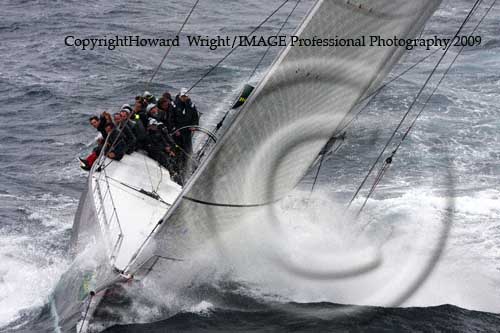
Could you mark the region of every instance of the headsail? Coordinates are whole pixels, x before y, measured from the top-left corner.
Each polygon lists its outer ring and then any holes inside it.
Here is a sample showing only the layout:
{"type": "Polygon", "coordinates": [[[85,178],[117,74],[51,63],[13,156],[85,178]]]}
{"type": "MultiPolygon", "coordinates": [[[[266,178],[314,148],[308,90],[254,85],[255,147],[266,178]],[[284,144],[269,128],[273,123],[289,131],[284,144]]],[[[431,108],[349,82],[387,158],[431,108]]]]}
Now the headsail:
{"type": "MultiPolygon", "coordinates": [[[[335,133],[345,116],[355,107],[358,102],[379,86],[380,82],[402,55],[405,48],[365,46],[335,47],[309,47],[287,46],[275,61],[266,75],[243,106],[236,118],[210,155],[197,171],[169,212],[166,221],[143,249],[129,268],[133,271],[154,255],[182,256],[188,239],[194,243],[209,239],[220,228],[236,222],[239,217],[255,207],[269,204],[280,199],[296,186],[325,144],[335,133]]],[[[374,2],[366,0],[318,0],[294,35],[304,39],[321,38],[357,38],[373,36],[407,38],[415,36],[439,5],[440,0],[383,0],[374,2]]]]}

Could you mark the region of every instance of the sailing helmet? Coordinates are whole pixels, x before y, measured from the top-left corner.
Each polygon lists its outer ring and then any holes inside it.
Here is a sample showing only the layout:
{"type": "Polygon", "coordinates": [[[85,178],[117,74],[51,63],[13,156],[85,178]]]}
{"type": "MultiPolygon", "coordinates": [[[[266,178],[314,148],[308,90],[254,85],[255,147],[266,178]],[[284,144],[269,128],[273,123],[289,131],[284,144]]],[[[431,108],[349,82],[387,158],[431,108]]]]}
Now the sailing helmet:
{"type": "Polygon", "coordinates": [[[150,103],[152,104],[148,104],[146,108],[146,112],[149,113],[155,106],[156,108],[156,104],[150,103]]]}
{"type": "Polygon", "coordinates": [[[149,92],[147,91],[145,91],[142,96],[146,101],[150,103],[154,101],[155,101],[155,96],[149,92]]]}
{"type": "Polygon", "coordinates": [[[132,111],[132,107],[128,104],[123,104],[120,109],[120,111],[125,111],[130,112],[132,111]]]}
{"type": "Polygon", "coordinates": [[[182,96],[188,96],[188,89],[186,88],[181,88],[179,95],[182,96]]]}

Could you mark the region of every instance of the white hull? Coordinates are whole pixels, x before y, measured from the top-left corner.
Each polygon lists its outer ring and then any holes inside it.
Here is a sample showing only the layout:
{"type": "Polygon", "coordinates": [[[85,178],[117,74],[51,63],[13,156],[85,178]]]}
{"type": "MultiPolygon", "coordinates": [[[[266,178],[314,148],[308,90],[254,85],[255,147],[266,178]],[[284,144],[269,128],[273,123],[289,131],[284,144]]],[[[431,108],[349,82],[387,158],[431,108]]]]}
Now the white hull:
{"type": "Polygon", "coordinates": [[[72,239],[72,250],[76,256],[74,263],[61,279],[55,290],[51,306],[57,324],[56,331],[63,332],[86,332],[93,315],[108,288],[127,281],[131,276],[121,274],[165,214],[182,189],[179,185],[172,181],[167,170],[141,152],[126,155],[121,161],[104,160],[105,168],[97,171],[95,166],[89,175],[87,188],[81,197],[74,223],[72,239]],[[150,193],[156,193],[157,197],[153,198],[150,193]]]}

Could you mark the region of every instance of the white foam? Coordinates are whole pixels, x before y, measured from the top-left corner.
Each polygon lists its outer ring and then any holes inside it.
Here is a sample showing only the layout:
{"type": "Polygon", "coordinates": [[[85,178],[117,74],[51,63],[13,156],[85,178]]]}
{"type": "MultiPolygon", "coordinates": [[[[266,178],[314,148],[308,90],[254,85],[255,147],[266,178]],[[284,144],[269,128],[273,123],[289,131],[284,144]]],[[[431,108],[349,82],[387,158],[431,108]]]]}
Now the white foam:
{"type": "Polygon", "coordinates": [[[230,267],[235,278],[253,285],[264,294],[272,293],[290,300],[305,302],[324,301],[349,304],[423,306],[451,303],[466,308],[488,311],[500,312],[500,298],[496,297],[500,288],[500,277],[496,268],[500,262],[500,252],[497,244],[491,242],[490,237],[495,236],[498,240],[499,192],[493,190],[476,192],[469,196],[454,197],[454,219],[443,253],[439,252],[441,236],[446,229],[443,220],[449,209],[449,200],[426,188],[421,188],[409,191],[398,197],[369,201],[361,222],[370,222],[366,239],[360,242],[354,235],[353,220],[348,217],[340,218],[337,206],[325,196],[314,202],[318,209],[313,216],[303,209],[293,209],[293,205],[304,200],[304,196],[295,197],[278,213],[274,214],[273,218],[279,217],[279,230],[273,223],[277,220],[254,219],[223,236],[224,258],[219,267],[230,267]],[[363,264],[364,260],[378,253],[381,257],[380,264],[361,274],[335,274],[363,264]],[[418,287],[412,296],[407,294],[412,284],[418,287]],[[427,266],[433,267],[435,258],[437,262],[430,275],[426,274],[427,266]],[[325,279],[325,272],[331,275],[325,279]],[[483,221],[484,217],[489,217],[488,221],[483,221]]]}
{"type": "Polygon", "coordinates": [[[201,302],[189,308],[188,312],[190,312],[202,315],[208,315],[210,314],[210,310],[213,308],[213,304],[209,302],[205,301],[201,301],[201,302]]]}
{"type": "Polygon", "coordinates": [[[0,242],[2,245],[2,252],[0,255],[0,262],[2,262],[2,268],[0,271],[0,310],[0,326],[3,326],[17,319],[21,310],[26,310],[42,306],[47,302],[47,299],[60,276],[67,267],[67,263],[63,260],[41,265],[35,258],[31,258],[29,251],[29,243],[32,241],[27,237],[0,236],[0,242]]]}
{"type": "Polygon", "coordinates": [[[76,200],[62,195],[55,196],[50,194],[45,194],[40,196],[12,197],[16,206],[22,207],[26,212],[29,224],[23,226],[31,231],[42,226],[44,231],[33,237],[29,231],[21,235],[14,230],[10,233],[0,234],[0,261],[2,265],[0,269],[0,327],[5,325],[17,319],[23,311],[28,311],[42,306],[47,303],[47,299],[68,264],[60,251],[55,251],[50,248],[52,244],[60,238],[62,233],[69,229],[76,206],[76,200]]]}

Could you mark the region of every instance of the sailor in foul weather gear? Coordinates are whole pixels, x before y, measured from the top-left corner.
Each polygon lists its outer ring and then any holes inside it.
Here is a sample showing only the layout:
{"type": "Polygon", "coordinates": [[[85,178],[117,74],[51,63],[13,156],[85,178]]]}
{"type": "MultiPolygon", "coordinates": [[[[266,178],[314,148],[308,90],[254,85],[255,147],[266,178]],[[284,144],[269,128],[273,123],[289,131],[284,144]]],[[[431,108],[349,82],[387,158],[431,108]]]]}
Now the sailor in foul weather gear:
{"type": "Polygon", "coordinates": [[[115,125],[118,131],[121,132],[121,137],[124,141],[127,147],[126,152],[127,154],[131,154],[136,148],[137,141],[136,137],[133,132],[131,127],[128,123],[128,118],[122,118],[121,113],[118,112],[113,115],[115,125]]]}
{"type": "Polygon", "coordinates": [[[145,91],[142,96],[142,97],[147,104],[156,104],[157,101],[155,96],[149,92],[147,91],[145,91]]]}
{"type": "Polygon", "coordinates": [[[174,128],[173,119],[173,114],[175,106],[175,104],[168,98],[164,96],[158,100],[157,106],[159,110],[157,117],[157,120],[161,121],[167,128],[169,132],[172,132],[174,128]]]}
{"type": "Polygon", "coordinates": [[[199,121],[199,115],[195,105],[189,98],[187,89],[183,88],[173,102],[170,93],[165,92],[156,104],[156,97],[147,91],[141,96],[137,96],[134,108],[127,104],[123,104],[119,111],[112,116],[105,111],[99,117],[95,116],[89,119],[92,126],[97,129],[100,134],[97,146],[87,158],[80,158],[82,169],[89,170],[103,149],[106,156],[111,159],[118,160],[122,159],[125,153],[131,153],[137,149],[144,149],[150,157],[156,160],[169,171],[173,180],[180,184],[184,183],[181,176],[185,171],[186,162],[192,152],[192,126],[197,126],[199,121]],[[171,137],[172,132],[176,134],[175,138],[171,137]]]}
{"type": "MultiPolygon", "coordinates": [[[[157,104],[152,103],[150,104],[148,104],[146,108],[146,115],[147,113],[148,117],[152,117],[156,119],[156,114],[158,113],[158,109],[156,105],[157,104]]],[[[149,119],[148,121],[148,125],[150,125],[149,119]]]]}
{"type": "Polygon", "coordinates": [[[161,114],[161,110],[154,104],[150,104],[147,109],[149,117],[148,122],[148,134],[151,128],[156,135],[156,129],[162,137],[162,141],[168,146],[175,147],[176,143],[170,135],[167,127],[164,123],[160,121],[161,114]]]}
{"type": "Polygon", "coordinates": [[[179,174],[178,164],[175,152],[175,143],[170,136],[169,136],[163,123],[159,122],[154,118],[150,118],[147,130],[148,136],[150,140],[146,148],[148,155],[149,156],[157,161],[168,170],[172,177],[179,174]]]}
{"type": "Polygon", "coordinates": [[[107,136],[107,131],[106,133],[105,127],[109,118],[104,111],[100,116],[101,117],[93,116],[89,118],[89,123],[97,130],[100,135],[96,138],[97,146],[93,148],[92,152],[88,156],[84,158],[79,158],[81,168],[85,170],[90,170],[93,164],[98,157],[100,153],[104,143],[107,136]]]}
{"type": "Polygon", "coordinates": [[[118,130],[113,123],[108,123],[105,127],[106,132],[109,137],[104,148],[106,156],[111,159],[116,160],[121,160],[126,152],[127,147],[118,130]]]}
{"type": "Polygon", "coordinates": [[[172,101],[172,97],[169,91],[165,91],[162,95],[162,97],[168,99],[170,101],[172,101]]]}
{"type": "Polygon", "coordinates": [[[147,128],[148,124],[148,118],[146,110],[147,104],[143,98],[141,97],[143,96],[138,96],[137,95],[135,104],[133,109],[132,120],[137,121],[141,121],[143,125],[144,128],[147,128]]]}
{"type": "Polygon", "coordinates": [[[124,110],[129,112],[129,115],[133,110],[133,109],[130,104],[126,103],[127,104],[124,104],[121,106],[120,111],[124,110]]]}
{"type": "Polygon", "coordinates": [[[138,121],[131,120],[130,118],[130,114],[129,109],[125,108],[123,108],[120,112],[122,119],[126,119],[128,125],[131,130],[136,138],[136,149],[143,149],[147,143],[148,139],[145,127],[143,125],[142,121],[138,120],[138,121]]]}
{"type": "Polygon", "coordinates": [[[90,124],[101,133],[104,139],[106,138],[107,134],[105,130],[105,126],[108,121],[104,111],[100,116],[101,117],[94,116],[90,117],[89,120],[90,124]]]}
{"type": "Polygon", "coordinates": [[[186,154],[192,154],[192,129],[188,126],[197,126],[199,123],[199,114],[194,103],[189,98],[187,89],[184,87],[176,97],[174,102],[175,106],[173,110],[173,114],[172,119],[176,132],[174,137],[176,141],[186,154]]]}

